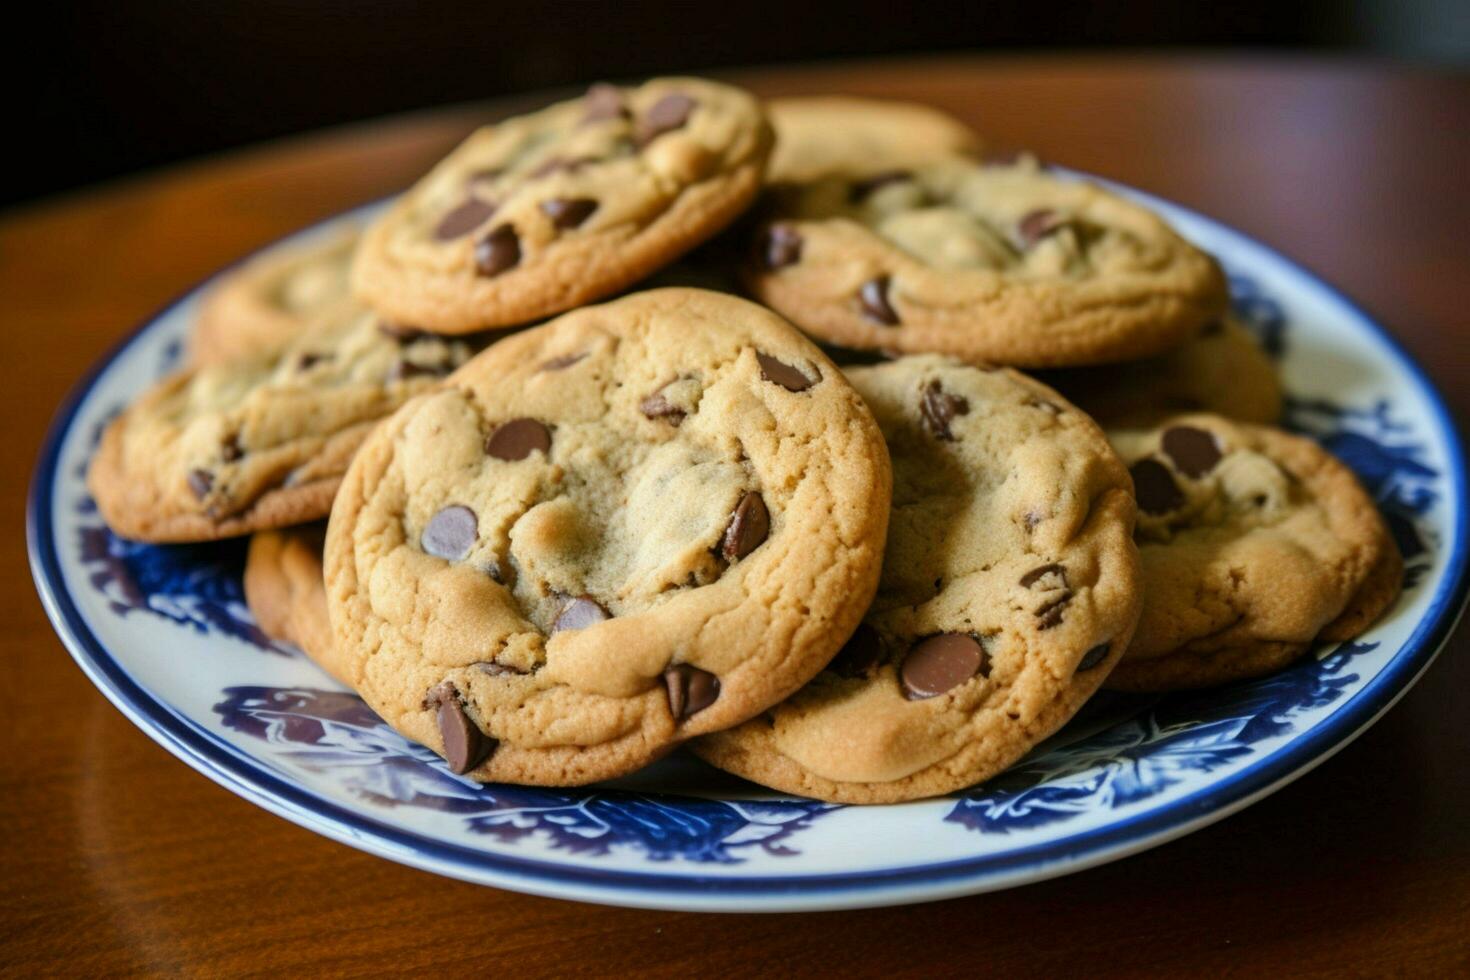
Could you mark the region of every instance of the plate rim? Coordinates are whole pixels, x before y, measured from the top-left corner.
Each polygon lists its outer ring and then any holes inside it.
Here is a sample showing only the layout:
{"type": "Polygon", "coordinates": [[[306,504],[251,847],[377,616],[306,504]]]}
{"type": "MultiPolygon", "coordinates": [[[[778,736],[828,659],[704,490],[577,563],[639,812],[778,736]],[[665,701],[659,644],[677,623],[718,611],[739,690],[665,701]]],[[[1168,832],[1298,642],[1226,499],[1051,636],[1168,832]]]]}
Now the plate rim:
{"type": "Polygon", "coordinates": [[[46,613],[65,648],[91,682],[137,727],[176,757],[231,792],[299,826],[371,854],[448,877],[550,897],[646,908],[735,912],[840,909],[920,902],[990,891],[1079,871],[1155,847],[1217,822],[1296,780],[1347,746],[1402,698],[1432,663],[1453,632],[1466,607],[1470,547],[1470,500],[1464,448],[1455,414],[1436,385],[1394,336],[1340,289],[1276,249],[1194,209],[1105,178],[1082,175],[1186,215],[1245,250],[1253,250],[1326,295],[1389,350],[1399,367],[1418,384],[1445,452],[1450,490],[1446,497],[1454,522],[1443,577],[1425,612],[1394,658],[1368,683],[1319,724],[1259,762],[1148,813],[1006,854],[868,871],[738,877],[715,876],[688,870],[669,872],[585,867],[478,850],[439,840],[358,813],[291,781],[179,714],[132,679],[91,630],[64,586],[52,520],[61,449],[96,381],[152,327],[233,268],[291,239],[307,236],[385,203],[384,197],[335,213],[265,244],[181,292],[111,345],[70,389],[49,424],[27,494],[26,537],[32,576],[46,613]]]}

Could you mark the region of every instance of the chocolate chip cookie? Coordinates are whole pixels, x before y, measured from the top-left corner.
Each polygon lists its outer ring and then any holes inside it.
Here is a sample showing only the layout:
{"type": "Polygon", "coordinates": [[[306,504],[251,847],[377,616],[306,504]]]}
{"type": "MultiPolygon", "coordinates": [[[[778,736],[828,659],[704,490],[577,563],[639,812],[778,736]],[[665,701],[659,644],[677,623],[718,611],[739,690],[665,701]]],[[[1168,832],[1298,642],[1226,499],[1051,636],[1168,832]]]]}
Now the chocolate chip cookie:
{"type": "Polygon", "coordinates": [[[1245,326],[1229,315],[1207,325],[1195,338],[1164,354],[1147,359],[1097,367],[1044,372],[1038,375],[1105,426],[1141,427],[1182,412],[1207,412],[1246,422],[1269,425],[1280,420],[1284,395],[1276,366],[1245,326]]]}
{"type": "Polygon", "coordinates": [[[494,344],[433,392],[409,403],[376,430],[353,461],[332,511],[326,550],[326,584],[336,639],[364,699],[399,732],[444,754],[453,770],[480,780],[573,786],[634,771],[685,739],[740,723],[788,695],[822,669],[857,623],[876,587],[892,488],[888,458],[874,418],[845,378],[821,352],[775,314],[735,297],[690,289],[663,289],[579,310],[494,344]]]}
{"type": "Polygon", "coordinates": [[[412,396],[431,387],[470,357],[472,347],[463,340],[450,341],[382,323],[375,315],[345,302],[314,320],[292,344],[270,356],[185,370],[150,388],[107,426],[89,469],[88,486],[109,526],[122,537],[159,542],[214,540],[326,517],[346,464],[373,425],[412,396]]]}
{"type": "Polygon", "coordinates": [[[304,245],[274,248],[227,274],[205,295],[188,342],[191,363],[202,365],[266,356],[293,342],[313,319],[347,299],[348,293],[348,270],[359,232],[355,229],[304,245]]]}
{"type": "Polygon", "coordinates": [[[829,177],[773,190],[771,219],[760,227],[746,279],[756,296],[821,341],[849,348],[948,354],[969,361],[1032,367],[1080,366],[1149,357],[1179,345],[1226,311],[1226,283],[1215,261],[1185,241],[1151,211],[1087,181],[1054,174],[1025,161],[1000,165],[952,161],[866,178],[829,177]]]}
{"type": "Polygon", "coordinates": [[[383,315],[445,334],[523,324],[618,292],[719,231],[749,205],[759,189],[773,137],[759,102],[741,89],[695,78],[663,78],[632,88],[597,85],[584,97],[480,129],[438,165],[367,231],[351,272],[354,292],[383,315]]]}
{"type": "Polygon", "coordinates": [[[1004,769],[1070,718],[1101,684],[1130,641],[1141,602],[1137,551],[1132,542],[1134,504],[1126,470],[1095,424],[1049,388],[1010,370],[983,370],[932,355],[850,370],[849,377],[874,411],[892,454],[895,492],[878,595],[857,630],[827,670],[790,699],[742,726],[699,739],[692,750],[718,767],[782,791],[849,803],[894,802],[941,794],[979,783],[1004,769]]]}
{"type": "Polygon", "coordinates": [[[982,146],[981,138],[964,123],[933,107],[909,102],[840,96],[784,97],[765,102],[776,136],[767,177],[769,183],[810,181],[828,175],[865,176],[914,167],[950,157],[979,157],[982,146]]]}
{"type": "Polygon", "coordinates": [[[327,608],[322,559],[326,525],[319,522],[281,530],[260,532],[251,537],[244,574],[244,590],[247,603],[259,626],[270,636],[293,644],[340,682],[351,686],[352,680],[346,661],[337,656],[327,608]]]}
{"type": "Polygon", "coordinates": [[[1372,624],[1399,595],[1403,562],[1381,516],[1350,470],[1313,442],[1272,428],[1235,423],[1210,415],[1179,416],[1152,430],[1114,430],[1109,436],[1131,469],[1140,509],[1136,534],[1142,560],[1145,600],[1139,627],[1124,659],[1108,680],[1109,687],[1142,691],[1205,687],[1269,673],[1304,655],[1316,641],[1346,640],[1372,624]]]}

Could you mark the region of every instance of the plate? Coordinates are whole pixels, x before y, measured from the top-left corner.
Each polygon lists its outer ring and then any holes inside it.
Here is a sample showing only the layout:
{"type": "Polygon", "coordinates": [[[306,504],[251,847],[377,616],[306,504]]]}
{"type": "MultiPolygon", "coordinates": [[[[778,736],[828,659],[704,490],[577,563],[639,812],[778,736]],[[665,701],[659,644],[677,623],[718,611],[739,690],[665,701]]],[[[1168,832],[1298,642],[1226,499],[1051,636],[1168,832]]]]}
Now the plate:
{"type": "MultiPolygon", "coordinates": [[[[104,527],[82,479],[102,426],[129,399],[178,363],[199,290],[166,308],[106,356],[62,406],[37,466],[28,507],[29,548],[36,585],[57,632],[88,677],[137,726],[184,761],[233,792],[303,827],[385,858],[464,880],[555,897],[630,906],[721,911],[780,911],[863,907],[930,900],[1008,887],[1080,870],[1158,845],[1221,819],[1295,779],[1347,744],[1392,705],[1426,669],[1454,627],[1466,595],[1466,481],[1461,439],[1428,379],[1385,331],[1330,287],[1271,250],[1203,216],[1120,187],[1158,210],[1181,232],[1218,256],[1228,273],[1235,307],[1280,364],[1288,392],[1288,425],[1318,439],[1352,467],[1381,505],[1407,559],[1407,588],[1392,612],[1357,641],[1323,648],[1277,676],[1207,692],[1156,698],[1101,696],[1050,742],[981,788],[943,798],[894,806],[838,806],[776,794],[717,773],[681,752],[625,781],[572,791],[477,784],[452,775],[434,753],[403,740],[299,653],[262,635],[242,602],[243,544],[159,547],[120,541],[104,527]]],[[[293,244],[373,217],[377,203],[293,237],[293,244]]]]}

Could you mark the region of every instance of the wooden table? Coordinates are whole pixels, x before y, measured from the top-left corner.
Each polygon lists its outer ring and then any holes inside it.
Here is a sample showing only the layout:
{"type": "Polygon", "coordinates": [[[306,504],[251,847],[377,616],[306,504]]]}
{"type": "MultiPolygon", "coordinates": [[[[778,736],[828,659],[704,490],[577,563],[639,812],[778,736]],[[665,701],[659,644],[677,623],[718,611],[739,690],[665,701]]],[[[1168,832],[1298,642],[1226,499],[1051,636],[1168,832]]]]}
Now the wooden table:
{"type": "MultiPolygon", "coordinates": [[[[1011,975],[1022,973],[1462,973],[1470,966],[1470,642],[1462,629],[1418,687],[1367,735],[1291,787],[1211,828],[1129,860],[1032,887],[924,906],[804,916],[722,916],[606,909],[474,887],[399,866],[318,837],[252,806],[191,771],[133,727],[82,676],[51,631],[33,591],[19,525],[28,476],[48,419],[65,391],[106,347],[174,295],[242,253],[306,223],[405,186],[497,105],[414,115],[290,141],[109,185],[9,214],[0,223],[4,428],[11,438],[0,494],[13,531],[5,540],[0,730],[8,736],[0,775],[0,973],[367,973],[437,967],[534,975],[609,974],[712,975],[752,971],[1011,975]]],[[[1149,189],[1202,210],[1292,255],[1346,289],[1398,333],[1464,415],[1470,406],[1470,247],[1470,82],[1379,65],[1199,59],[941,59],[755,72],[733,76],[765,94],[840,91],[928,100],[963,117],[999,142],[1149,189]]]]}

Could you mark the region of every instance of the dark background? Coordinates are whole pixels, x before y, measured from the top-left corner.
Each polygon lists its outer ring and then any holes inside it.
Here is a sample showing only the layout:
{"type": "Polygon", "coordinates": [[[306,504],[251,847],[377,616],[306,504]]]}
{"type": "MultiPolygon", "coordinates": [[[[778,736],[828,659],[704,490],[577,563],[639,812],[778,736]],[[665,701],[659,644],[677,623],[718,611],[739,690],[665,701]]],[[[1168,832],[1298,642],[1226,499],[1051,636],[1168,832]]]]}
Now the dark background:
{"type": "Polygon", "coordinates": [[[1125,3],[1031,0],[1023,3],[777,2],[749,0],[739,3],[458,0],[119,0],[82,2],[11,6],[4,31],[12,79],[7,101],[19,117],[23,151],[9,153],[8,179],[0,184],[0,205],[13,204],[155,165],[277,136],[414,108],[598,80],[751,64],[935,51],[1021,53],[1047,49],[1247,49],[1265,53],[1288,50],[1394,58],[1462,71],[1470,61],[1470,0],[1310,0],[1306,2],[1153,0],[1125,3]]]}

